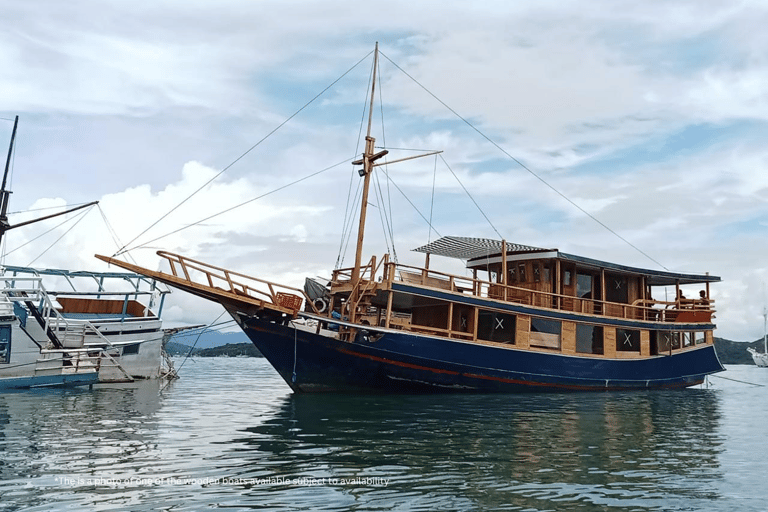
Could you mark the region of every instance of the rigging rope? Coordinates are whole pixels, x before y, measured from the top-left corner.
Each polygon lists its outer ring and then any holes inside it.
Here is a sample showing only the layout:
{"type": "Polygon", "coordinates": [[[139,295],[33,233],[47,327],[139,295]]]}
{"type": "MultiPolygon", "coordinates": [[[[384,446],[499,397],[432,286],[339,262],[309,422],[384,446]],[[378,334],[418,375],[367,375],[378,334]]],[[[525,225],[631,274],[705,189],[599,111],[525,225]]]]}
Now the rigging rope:
{"type": "Polygon", "coordinates": [[[441,155],[439,155],[441,159],[446,166],[468,196],[472,201],[483,216],[497,235],[502,239],[505,239],[499,232],[482,209],[472,196],[452,169],[441,155]]]}
{"type": "Polygon", "coordinates": [[[142,236],[186,202],[211,183],[262,143],[305,109],[331,88],[338,82],[353,70],[373,52],[370,52],[361,59],[319,93],[276,127],[261,139],[224,168],[217,174],[171,209],[115,253],[113,257],[127,251],[126,247],[134,242],[142,236]]]}
{"type": "Polygon", "coordinates": [[[437,155],[435,155],[433,173],[432,193],[431,197],[430,210],[430,216],[429,221],[430,227],[428,231],[428,243],[431,243],[431,238],[432,230],[431,226],[433,218],[434,201],[435,193],[436,176],[437,164],[437,155]]]}
{"type": "Polygon", "coordinates": [[[605,229],[647,258],[666,270],[668,270],[665,266],[620,235],[615,231],[588,212],[521,162],[506,151],[502,147],[449,106],[423,85],[383,53],[378,52],[383,56],[393,65],[427,93],[473,130],[526,171],[562,198],[605,229]]]}
{"type": "Polygon", "coordinates": [[[47,248],[29,263],[25,266],[32,266],[32,264],[40,258],[49,250],[55,245],[84,219],[87,213],[91,211],[93,207],[92,206],[78,215],[79,217],[75,223],[71,226],[58,238],[47,248]]]}
{"type": "MultiPolygon", "coordinates": [[[[55,226],[42,233],[36,237],[31,239],[19,246],[5,253],[4,253],[3,257],[5,257],[48,234],[53,231],[65,224],[79,217],[81,217],[92,208],[88,208],[87,210],[83,210],[73,217],[67,218],[55,226]]],[[[5,244],[5,238],[4,241],[5,244]]]]}
{"type": "Polygon", "coordinates": [[[115,256],[135,249],[147,247],[151,243],[189,228],[229,212],[284,189],[316,176],[350,161],[350,158],[321,170],[308,175],[253,198],[194,222],[155,238],[143,244],[137,245],[130,249],[124,250],[115,254],[115,256]]]}

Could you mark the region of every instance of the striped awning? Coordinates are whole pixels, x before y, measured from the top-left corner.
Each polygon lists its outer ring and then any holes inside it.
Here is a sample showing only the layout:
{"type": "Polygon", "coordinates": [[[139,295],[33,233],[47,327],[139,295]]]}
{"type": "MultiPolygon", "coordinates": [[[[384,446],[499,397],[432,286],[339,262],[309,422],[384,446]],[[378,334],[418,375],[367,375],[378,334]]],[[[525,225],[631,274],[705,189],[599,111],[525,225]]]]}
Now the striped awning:
{"type": "MultiPolygon", "coordinates": [[[[499,255],[502,251],[502,242],[498,240],[478,238],[446,236],[415,249],[413,251],[466,260],[493,255],[499,255]]],[[[556,249],[547,249],[506,242],[506,254],[556,251],[556,249]]]]}

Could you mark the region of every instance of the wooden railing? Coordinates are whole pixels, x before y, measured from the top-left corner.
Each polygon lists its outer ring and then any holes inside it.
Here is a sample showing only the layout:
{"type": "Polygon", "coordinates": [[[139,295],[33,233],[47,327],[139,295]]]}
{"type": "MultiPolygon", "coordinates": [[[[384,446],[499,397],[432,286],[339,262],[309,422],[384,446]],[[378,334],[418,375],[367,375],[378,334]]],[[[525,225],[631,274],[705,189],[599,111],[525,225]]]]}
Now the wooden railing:
{"type": "Polygon", "coordinates": [[[301,308],[303,300],[318,314],[318,311],[303,290],[283,285],[219,267],[176,254],[158,250],[158,254],[169,262],[172,274],[176,277],[182,278],[191,283],[197,283],[199,279],[209,287],[225,291],[240,297],[245,297],[266,302],[297,311],[301,308]]]}
{"type": "Polygon", "coordinates": [[[401,281],[458,293],[468,294],[478,297],[566,311],[627,319],[666,322],[711,322],[714,300],[685,300],[677,302],[660,301],[649,299],[639,300],[632,304],[618,303],[577,297],[490,282],[470,277],[454,275],[427,269],[389,262],[385,267],[383,279],[389,282],[401,281]]]}

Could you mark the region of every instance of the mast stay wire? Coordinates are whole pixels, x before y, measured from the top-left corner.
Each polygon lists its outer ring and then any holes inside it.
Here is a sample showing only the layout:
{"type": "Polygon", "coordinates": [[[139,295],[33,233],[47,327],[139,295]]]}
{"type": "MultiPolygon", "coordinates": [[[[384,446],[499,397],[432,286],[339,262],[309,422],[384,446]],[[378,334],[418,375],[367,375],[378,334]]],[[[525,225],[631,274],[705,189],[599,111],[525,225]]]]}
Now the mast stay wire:
{"type": "Polygon", "coordinates": [[[438,155],[459,184],[478,209],[483,216],[497,235],[502,239],[505,239],[499,232],[479,205],[474,198],[455,173],[447,162],[442,156],[442,154],[438,155]]]}
{"type": "MultiPolygon", "coordinates": [[[[355,195],[350,202],[356,172],[353,168],[350,174],[350,180],[347,197],[347,203],[345,207],[345,214],[342,225],[339,249],[335,266],[335,269],[339,269],[343,264],[344,258],[348,248],[349,240],[351,236],[353,220],[357,211],[357,198],[361,191],[361,185],[358,179],[358,185],[356,189],[355,195]]],[[[371,69],[363,103],[356,147],[354,154],[356,157],[360,149],[367,108],[368,93],[373,77],[373,68],[374,64],[372,60],[371,65],[371,69]]],[[[365,56],[366,59],[371,53],[365,56]]]]}
{"type": "Polygon", "coordinates": [[[437,156],[436,154],[434,160],[433,177],[432,190],[430,208],[429,226],[428,235],[428,243],[432,242],[431,241],[432,227],[434,205],[435,189],[436,180],[437,162],[437,156]]]}
{"type": "Polygon", "coordinates": [[[32,264],[40,258],[53,247],[73,229],[81,222],[92,209],[94,207],[90,207],[77,215],[77,216],[72,218],[77,218],[77,220],[60,236],[52,243],[42,252],[25,266],[29,267],[33,265],[32,264]]]}
{"type": "Polygon", "coordinates": [[[65,219],[56,225],[44,232],[9,251],[3,255],[4,259],[7,256],[44,236],[65,224],[75,219],[76,219],[91,210],[90,208],[81,211],[76,215],[65,219]]]}
{"type": "Polygon", "coordinates": [[[219,177],[248,154],[295,117],[304,110],[354,69],[367,58],[374,51],[371,51],[315,96],[300,108],[247,150],[226,166],[218,173],[158,219],[116,252],[113,257],[128,251],[127,246],[131,244],[146,233],[164,219],[219,177]]]}
{"type": "Polygon", "coordinates": [[[315,172],[255,197],[223,210],[164,234],[142,244],[133,247],[128,250],[133,250],[146,247],[150,244],[159,240],[200,224],[214,218],[227,213],[253,202],[314,177],[334,168],[351,161],[352,157],[315,172]]]}
{"type": "MultiPolygon", "coordinates": [[[[394,262],[397,262],[397,255],[395,246],[394,231],[394,219],[391,206],[391,196],[387,188],[388,205],[384,200],[384,195],[378,173],[374,174],[376,182],[375,192],[377,196],[379,204],[379,214],[382,225],[382,229],[387,250],[390,253],[390,241],[391,243],[391,250],[394,262]]],[[[383,83],[381,79],[380,69],[377,69],[379,86],[378,90],[379,96],[379,104],[381,127],[381,139],[382,143],[386,148],[386,134],[384,120],[383,83]]],[[[384,163],[386,167],[386,156],[384,163]]]]}
{"type": "Polygon", "coordinates": [[[665,266],[602,222],[564,194],[505,150],[497,143],[449,106],[402,68],[393,61],[383,52],[378,52],[393,65],[427,93],[451,112],[473,130],[526,171],[558,195],[602,227],[650,260],[664,269],[669,270],[665,266]]]}

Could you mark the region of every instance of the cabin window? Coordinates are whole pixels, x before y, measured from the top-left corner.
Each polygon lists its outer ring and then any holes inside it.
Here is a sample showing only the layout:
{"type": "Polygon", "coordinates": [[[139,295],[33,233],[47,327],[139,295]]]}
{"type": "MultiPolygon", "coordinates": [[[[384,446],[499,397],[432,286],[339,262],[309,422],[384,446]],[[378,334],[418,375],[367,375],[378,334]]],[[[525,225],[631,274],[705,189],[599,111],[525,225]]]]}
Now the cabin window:
{"type": "Polygon", "coordinates": [[[576,350],[578,353],[597,354],[604,354],[603,341],[603,327],[601,326],[585,324],[577,324],[576,329],[576,350]]]}
{"type": "Polygon", "coordinates": [[[11,325],[4,325],[0,327],[0,363],[10,363],[11,341],[11,325]]]}
{"type": "Polygon", "coordinates": [[[698,332],[694,333],[695,340],[695,344],[697,345],[706,343],[706,333],[704,332],[698,332]]]}
{"type": "Polygon", "coordinates": [[[543,268],[544,280],[545,283],[547,283],[551,282],[550,272],[550,268],[549,267],[545,265],[543,268]]]}
{"type": "Polygon", "coordinates": [[[692,346],[693,344],[693,333],[691,332],[684,332],[682,333],[681,334],[682,342],[682,346],[685,347],[692,346]]]}
{"type": "Polygon", "coordinates": [[[680,333],[667,331],[651,331],[651,354],[656,355],[662,353],[667,353],[671,350],[675,350],[680,348],[680,333]]]}
{"type": "Polygon", "coordinates": [[[628,290],[627,279],[625,276],[613,275],[608,275],[606,278],[606,299],[608,302],[621,303],[625,304],[628,303],[628,290]]]}
{"type": "Polygon", "coordinates": [[[526,267],[524,263],[520,263],[518,267],[518,276],[519,282],[523,283],[527,282],[526,271],[526,267]]]}
{"type": "Polygon", "coordinates": [[[516,317],[513,315],[496,312],[480,310],[478,313],[478,337],[482,340],[515,344],[516,317]]]}
{"type": "Polygon", "coordinates": [[[516,270],[514,266],[513,266],[509,268],[508,273],[508,282],[511,283],[516,283],[517,279],[516,270]]]}
{"type": "Polygon", "coordinates": [[[632,329],[617,329],[616,334],[616,350],[623,352],[640,352],[640,331],[632,329]]]}
{"type": "Polygon", "coordinates": [[[563,286],[571,286],[572,276],[571,278],[572,275],[570,270],[564,270],[563,273],[563,286]]]}
{"type": "Polygon", "coordinates": [[[588,274],[577,273],[577,297],[581,298],[590,299],[592,298],[593,282],[593,276],[588,274]]]}
{"type": "Polygon", "coordinates": [[[532,265],[532,266],[533,281],[537,283],[541,281],[541,267],[539,263],[535,261],[532,265]]]}
{"type": "Polygon", "coordinates": [[[140,343],[134,343],[136,344],[126,345],[123,348],[122,354],[125,355],[133,354],[137,354],[139,353],[139,349],[140,343]]]}
{"type": "Polygon", "coordinates": [[[560,349],[561,325],[560,321],[541,318],[531,317],[530,340],[530,345],[556,349],[560,349]]]}

